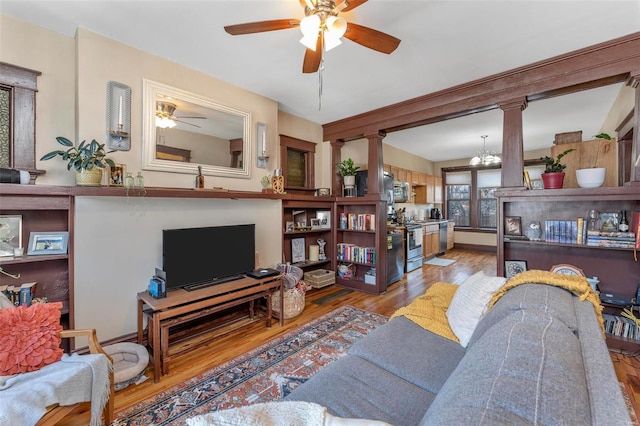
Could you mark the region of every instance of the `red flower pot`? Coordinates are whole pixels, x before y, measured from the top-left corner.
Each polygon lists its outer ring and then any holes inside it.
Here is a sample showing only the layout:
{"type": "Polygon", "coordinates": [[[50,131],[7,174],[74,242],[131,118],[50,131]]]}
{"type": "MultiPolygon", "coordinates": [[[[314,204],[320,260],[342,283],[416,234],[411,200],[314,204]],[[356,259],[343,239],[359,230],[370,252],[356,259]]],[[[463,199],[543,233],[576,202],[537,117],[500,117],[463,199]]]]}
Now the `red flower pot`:
{"type": "Polygon", "coordinates": [[[565,174],[564,172],[549,172],[543,173],[541,175],[543,181],[544,189],[561,189],[563,186],[563,182],[565,174]]]}

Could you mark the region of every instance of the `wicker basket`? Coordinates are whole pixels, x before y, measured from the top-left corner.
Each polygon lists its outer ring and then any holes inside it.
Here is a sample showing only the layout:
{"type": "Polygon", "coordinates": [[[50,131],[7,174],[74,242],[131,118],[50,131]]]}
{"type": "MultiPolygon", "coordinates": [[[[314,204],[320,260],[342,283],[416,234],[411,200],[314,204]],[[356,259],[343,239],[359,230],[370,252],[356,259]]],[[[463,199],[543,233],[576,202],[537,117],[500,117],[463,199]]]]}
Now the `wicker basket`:
{"type": "MultiPolygon", "coordinates": [[[[300,283],[301,285],[288,290],[284,290],[284,299],[283,310],[284,310],[283,319],[289,319],[295,317],[302,313],[305,307],[305,297],[306,289],[303,283],[300,283]]],[[[271,299],[272,311],[279,313],[280,309],[280,292],[273,292],[271,299]]]]}

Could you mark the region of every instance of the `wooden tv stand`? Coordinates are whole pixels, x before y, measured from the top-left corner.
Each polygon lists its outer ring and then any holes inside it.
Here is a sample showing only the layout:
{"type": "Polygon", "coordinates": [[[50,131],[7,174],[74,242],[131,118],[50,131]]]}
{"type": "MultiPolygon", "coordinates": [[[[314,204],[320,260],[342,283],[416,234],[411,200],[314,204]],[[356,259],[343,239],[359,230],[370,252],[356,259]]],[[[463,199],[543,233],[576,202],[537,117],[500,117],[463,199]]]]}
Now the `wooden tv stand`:
{"type": "Polygon", "coordinates": [[[254,279],[249,277],[192,291],[188,291],[181,289],[168,292],[167,297],[158,299],[153,297],[146,291],[137,294],[138,306],[138,323],[137,336],[138,344],[143,344],[144,338],[144,329],[143,320],[146,316],[148,321],[147,336],[148,347],[151,352],[151,358],[154,368],[154,381],[159,382],[161,375],[168,374],[168,364],[169,360],[201,346],[207,342],[193,345],[175,354],[169,354],[169,332],[171,328],[241,304],[248,303],[249,307],[248,317],[254,320],[254,301],[262,297],[266,297],[267,314],[266,319],[266,326],[270,328],[273,316],[278,316],[281,327],[283,323],[283,305],[284,299],[281,275],[258,279],[254,279]],[[271,296],[274,291],[280,291],[280,307],[278,315],[271,310],[271,296]]]}

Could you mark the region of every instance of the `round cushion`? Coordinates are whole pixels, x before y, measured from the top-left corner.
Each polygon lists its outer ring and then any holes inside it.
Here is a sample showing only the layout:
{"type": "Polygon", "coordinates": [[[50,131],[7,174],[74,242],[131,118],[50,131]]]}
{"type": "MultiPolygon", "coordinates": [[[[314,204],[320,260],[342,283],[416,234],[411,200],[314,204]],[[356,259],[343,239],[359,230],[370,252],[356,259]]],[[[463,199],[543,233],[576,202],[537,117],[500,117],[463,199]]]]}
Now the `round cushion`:
{"type": "Polygon", "coordinates": [[[104,351],[111,356],[113,360],[114,376],[114,383],[122,383],[137,377],[144,371],[148,364],[149,360],[149,355],[145,347],[136,343],[126,342],[122,342],[102,347],[104,351]]]}

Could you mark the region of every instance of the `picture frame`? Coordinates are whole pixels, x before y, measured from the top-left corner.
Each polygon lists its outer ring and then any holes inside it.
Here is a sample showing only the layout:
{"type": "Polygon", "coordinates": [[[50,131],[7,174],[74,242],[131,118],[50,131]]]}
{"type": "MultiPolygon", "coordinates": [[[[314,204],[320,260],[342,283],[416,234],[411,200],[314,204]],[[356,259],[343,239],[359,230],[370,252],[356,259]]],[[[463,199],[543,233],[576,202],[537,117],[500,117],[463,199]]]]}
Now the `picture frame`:
{"type": "Polygon", "coordinates": [[[323,197],[329,197],[330,195],[331,189],[329,188],[317,188],[316,191],[316,196],[323,197]]]}
{"type": "Polygon", "coordinates": [[[298,211],[293,211],[292,214],[293,221],[296,228],[306,228],[307,224],[307,218],[306,211],[302,210],[298,211]]]}
{"type": "Polygon", "coordinates": [[[316,211],[316,217],[321,220],[320,221],[320,228],[323,229],[330,229],[331,227],[331,211],[316,211]]]}
{"type": "Polygon", "coordinates": [[[544,189],[544,185],[542,179],[533,179],[535,180],[531,180],[531,190],[540,190],[544,189]]]}
{"type": "Polygon", "coordinates": [[[312,218],[310,219],[311,229],[321,229],[321,219],[317,218],[312,218]]]}
{"type": "Polygon", "coordinates": [[[63,254],[67,254],[68,246],[68,241],[69,235],[66,231],[63,232],[31,232],[30,235],[27,255],[44,255],[63,254]]]}
{"type": "Polygon", "coordinates": [[[522,234],[521,217],[517,216],[505,216],[504,231],[504,235],[521,236],[522,234]]]}
{"type": "Polygon", "coordinates": [[[527,262],[524,260],[505,260],[504,265],[504,276],[508,279],[518,274],[527,270],[527,262]]]}
{"type": "Polygon", "coordinates": [[[618,213],[608,213],[604,212],[600,214],[601,231],[618,231],[618,213]]]}
{"type": "Polygon", "coordinates": [[[291,241],[291,263],[295,264],[296,263],[303,262],[306,260],[305,245],[305,238],[293,238],[291,241]]]}
{"type": "Polygon", "coordinates": [[[108,186],[113,187],[124,187],[124,181],[126,174],[126,164],[117,164],[113,167],[108,167],[108,186]]]}
{"type": "Polygon", "coordinates": [[[286,221],[285,230],[285,232],[294,232],[295,230],[295,225],[293,221],[286,221]]]}
{"type": "Polygon", "coordinates": [[[532,185],[529,173],[528,171],[524,171],[524,183],[527,189],[531,190],[532,189],[532,185]]]}
{"type": "Polygon", "coordinates": [[[0,257],[14,256],[14,249],[18,249],[22,247],[22,215],[0,215],[0,257]]]}

